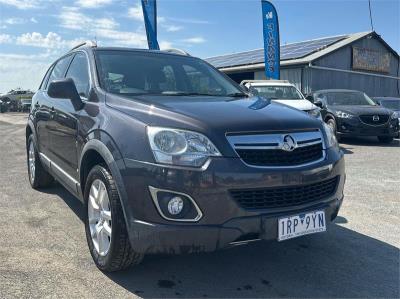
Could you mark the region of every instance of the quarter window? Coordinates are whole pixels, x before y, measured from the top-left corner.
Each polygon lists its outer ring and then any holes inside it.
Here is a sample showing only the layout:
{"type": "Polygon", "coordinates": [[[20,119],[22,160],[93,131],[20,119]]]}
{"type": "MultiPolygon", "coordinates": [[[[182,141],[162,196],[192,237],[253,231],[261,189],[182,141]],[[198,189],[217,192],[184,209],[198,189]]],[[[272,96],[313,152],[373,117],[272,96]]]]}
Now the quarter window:
{"type": "Polygon", "coordinates": [[[75,54],[75,56],[66,74],[66,78],[71,78],[74,82],[76,86],[78,93],[82,97],[88,98],[89,86],[89,80],[88,63],[85,54],[81,53],[75,54]]]}

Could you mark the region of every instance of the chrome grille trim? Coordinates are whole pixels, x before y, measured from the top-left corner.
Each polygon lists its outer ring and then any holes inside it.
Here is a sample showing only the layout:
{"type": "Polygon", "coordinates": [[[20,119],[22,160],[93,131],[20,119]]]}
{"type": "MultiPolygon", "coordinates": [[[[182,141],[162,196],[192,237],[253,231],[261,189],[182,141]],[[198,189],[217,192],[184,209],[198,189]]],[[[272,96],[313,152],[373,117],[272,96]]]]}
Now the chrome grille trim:
{"type": "Polygon", "coordinates": [[[314,164],[323,161],[326,156],[325,152],[326,148],[323,135],[320,130],[312,130],[314,131],[296,132],[288,132],[272,133],[268,134],[264,133],[258,134],[253,133],[251,134],[243,134],[227,133],[226,136],[227,140],[243,163],[250,167],[261,168],[296,168],[314,164]],[[322,156],[320,159],[302,164],[287,166],[268,166],[248,164],[241,158],[237,150],[276,150],[282,149],[283,139],[286,135],[292,136],[295,141],[298,148],[310,146],[318,144],[322,144],[322,156]]]}

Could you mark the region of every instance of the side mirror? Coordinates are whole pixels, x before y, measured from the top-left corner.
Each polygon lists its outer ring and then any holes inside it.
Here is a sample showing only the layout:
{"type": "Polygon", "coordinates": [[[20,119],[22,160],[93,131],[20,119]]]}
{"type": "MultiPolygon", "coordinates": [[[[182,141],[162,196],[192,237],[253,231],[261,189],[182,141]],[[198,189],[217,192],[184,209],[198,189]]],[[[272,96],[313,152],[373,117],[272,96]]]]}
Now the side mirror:
{"type": "Polygon", "coordinates": [[[259,94],[258,90],[252,86],[251,85],[248,89],[251,94],[255,96],[258,96],[259,94]]]}
{"type": "Polygon", "coordinates": [[[250,90],[244,85],[241,84],[239,85],[244,92],[250,92],[250,90]]]}
{"type": "Polygon", "coordinates": [[[51,98],[62,99],[70,99],[75,109],[75,110],[79,110],[83,108],[83,102],[80,97],[73,81],[70,77],[67,79],[55,80],[50,83],[48,89],[47,93],[51,98]]]}
{"type": "Polygon", "coordinates": [[[314,101],[313,104],[320,108],[323,108],[324,105],[323,104],[321,101],[317,99],[317,100],[314,101]]]}
{"type": "Polygon", "coordinates": [[[307,94],[306,99],[312,103],[314,103],[314,97],[312,95],[308,95],[307,94]]]}

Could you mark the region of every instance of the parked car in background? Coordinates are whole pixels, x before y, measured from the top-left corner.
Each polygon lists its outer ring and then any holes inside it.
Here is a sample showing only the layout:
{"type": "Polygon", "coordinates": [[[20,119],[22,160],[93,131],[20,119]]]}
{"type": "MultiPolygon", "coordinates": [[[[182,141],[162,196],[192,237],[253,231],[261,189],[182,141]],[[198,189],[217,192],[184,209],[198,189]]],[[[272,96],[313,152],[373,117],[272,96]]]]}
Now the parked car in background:
{"type": "Polygon", "coordinates": [[[398,114],[388,109],[378,105],[363,92],[353,90],[335,89],[323,90],[317,91],[306,97],[316,105],[320,106],[323,119],[333,130],[339,139],[342,136],[376,136],[380,142],[386,143],[390,143],[397,134],[399,129],[398,114]]]}
{"type": "Polygon", "coordinates": [[[31,100],[34,94],[32,91],[28,90],[16,89],[17,90],[12,90],[9,92],[0,96],[0,100],[1,100],[8,103],[8,111],[15,112],[22,111],[23,107],[22,106],[22,100],[31,100]]]}
{"type": "MultiPolygon", "coordinates": [[[[373,100],[378,104],[397,113],[398,119],[400,124],[400,98],[394,97],[374,97],[373,100]]],[[[400,137],[400,130],[397,136],[398,137],[400,137]]]]}
{"type": "Polygon", "coordinates": [[[94,45],[77,48],[62,57],[51,66],[34,98],[26,129],[27,160],[29,180],[33,188],[44,188],[55,178],[85,204],[84,219],[89,250],[97,266],[104,271],[116,271],[140,262],[144,254],[156,253],[175,254],[213,251],[261,240],[283,241],[292,238],[326,231],[337,215],[344,197],[345,169],[343,154],[329,125],[298,110],[257,96],[244,93],[239,86],[203,60],[186,55],[161,51],[98,47],[94,45]]]}
{"type": "Polygon", "coordinates": [[[20,110],[22,112],[29,112],[31,108],[31,104],[32,100],[30,99],[21,99],[21,103],[20,110]]]}
{"type": "Polygon", "coordinates": [[[321,119],[320,108],[316,106],[309,101],[305,99],[302,93],[298,90],[296,86],[285,80],[245,80],[241,82],[242,87],[243,86],[254,94],[258,95],[289,106],[303,111],[317,118],[321,119]]]}
{"type": "Polygon", "coordinates": [[[1,100],[0,101],[0,113],[4,113],[7,112],[8,108],[8,101],[7,103],[5,99],[1,100]]]}

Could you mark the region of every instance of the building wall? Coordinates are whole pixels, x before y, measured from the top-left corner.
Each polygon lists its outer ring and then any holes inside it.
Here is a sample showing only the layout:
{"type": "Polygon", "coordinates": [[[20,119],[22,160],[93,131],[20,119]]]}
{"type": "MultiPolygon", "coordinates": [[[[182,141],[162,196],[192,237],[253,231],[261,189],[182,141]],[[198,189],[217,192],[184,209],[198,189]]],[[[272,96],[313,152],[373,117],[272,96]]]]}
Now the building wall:
{"type": "MultiPolygon", "coordinates": [[[[391,96],[400,97],[400,80],[391,77],[399,77],[400,73],[399,56],[393,53],[377,38],[373,36],[369,38],[366,37],[351,44],[341,48],[317,60],[313,61],[312,66],[348,71],[346,72],[332,70],[309,68],[308,65],[286,67],[282,65],[281,72],[281,79],[289,81],[294,84],[305,94],[322,89],[329,89],[338,88],[359,90],[364,92],[371,96],[391,96]],[[352,69],[353,47],[365,48],[390,54],[390,62],[389,73],[384,74],[375,72],[354,70],[352,69]]],[[[265,74],[263,69],[254,70],[254,80],[266,80],[265,74]]],[[[247,70],[246,76],[252,79],[247,70]]]]}

